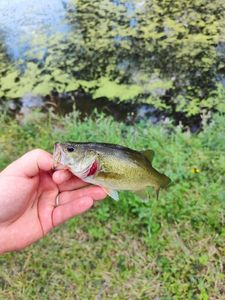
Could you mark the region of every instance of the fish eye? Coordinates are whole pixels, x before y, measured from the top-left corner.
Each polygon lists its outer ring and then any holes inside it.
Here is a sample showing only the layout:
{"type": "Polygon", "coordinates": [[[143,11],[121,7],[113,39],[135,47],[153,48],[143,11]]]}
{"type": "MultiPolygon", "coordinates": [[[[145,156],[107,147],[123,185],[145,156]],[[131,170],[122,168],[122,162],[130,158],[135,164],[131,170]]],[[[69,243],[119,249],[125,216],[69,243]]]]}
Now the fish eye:
{"type": "Polygon", "coordinates": [[[75,150],[74,147],[70,146],[69,146],[66,148],[68,152],[73,152],[75,150]]]}

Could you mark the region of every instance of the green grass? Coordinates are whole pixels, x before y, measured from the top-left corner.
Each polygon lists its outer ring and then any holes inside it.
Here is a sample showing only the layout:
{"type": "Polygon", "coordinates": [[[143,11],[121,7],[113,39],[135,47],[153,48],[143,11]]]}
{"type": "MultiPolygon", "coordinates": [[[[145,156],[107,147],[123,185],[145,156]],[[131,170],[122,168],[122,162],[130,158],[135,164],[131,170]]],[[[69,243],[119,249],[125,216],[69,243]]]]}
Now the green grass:
{"type": "Polygon", "coordinates": [[[97,299],[161,299],[165,300],[174,299],[225,299],[225,225],[225,203],[224,178],[225,168],[224,151],[225,139],[224,130],[225,122],[222,116],[215,116],[213,122],[197,135],[192,135],[170,125],[153,126],[143,123],[130,127],[99,115],[93,120],[87,119],[81,123],[76,112],[65,118],[56,117],[50,113],[47,117],[37,112],[21,124],[2,115],[0,122],[0,168],[30,149],[37,147],[52,151],[54,142],[67,140],[112,142],[129,146],[135,149],[153,149],[156,153],[153,163],[154,167],[168,175],[173,181],[173,185],[166,191],[161,192],[159,200],[156,201],[154,191],[150,193],[151,201],[144,203],[131,193],[120,193],[120,201],[116,202],[108,198],[86,214],[73,219],[50,233],[46,238],[23,251],[0,256],[0,299],[97,299]],[[198,169],[199,173],[194,173],[194,168],[198,169]]]}

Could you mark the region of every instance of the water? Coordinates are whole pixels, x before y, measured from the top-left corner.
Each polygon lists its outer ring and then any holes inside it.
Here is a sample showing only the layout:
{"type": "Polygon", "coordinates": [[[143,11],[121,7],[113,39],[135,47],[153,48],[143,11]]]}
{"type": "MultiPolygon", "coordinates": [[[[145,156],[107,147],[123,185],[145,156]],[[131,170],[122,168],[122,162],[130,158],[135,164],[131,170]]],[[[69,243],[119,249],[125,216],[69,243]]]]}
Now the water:
{"type": "MultiPolygon", "coordinates": [[[[145,26],[147,0],[132,0],[128,1],[114,0],[106,1],[109,8],[113,2],[111,11],[107,11],[102,2],[93,1],[97,9],[95,13],[86,13],[87,4],[91,8],[92,1],[52,0],[0,0],[0,98],[8,100],[22,98],[22,105],[31,108],[39,103],[35,97],[25,95],[30,94],[44,96],[56,89],[61,95],[65,93],[66,97],[62,97],[61,105],[65,111],[77,100],[76,106],[81,110],[91,113],[96,107],[105,113],[118,114],[117,120],[145,119],[154,124],[162,120],[161,111],[154,110],[151,105],[132,106],[132,102],[121,104],[113,104],[107,100],[121,98],[122,90],[113,82],[129,84],[132,92],[127,99],[133,100],[137,97],[135,88],[141,87],[142,91],[139,96],[138,101],[145,102],[145,98],[152,103],[153,99],[158,98],[164,103],[171,106],[170,110],[178,121],[185,119],[183,110],[178,116],[172,104],[173,96],[172,91],[176,96],[176,87],[180,94],[180,86],[175,84],[165,70],[164,66],[167,60],[160,62],[160,71],[159,69],[158,56],[139,46],[148,44],[149,38],[145,39],[144,34],[139,40],[139,29],[145,26]],[[88,93],[88,86],[94,91],[99,89],[102,98],[94,101],[88,95],[84,96],[78,95],[76,99],[70,100],[70,95],[78,89],[77,81],[81,82],[81,86],[88,93]],[[97,12],[102,9],[109,13],[104,16],[97,12]],[[115,88],[119,90],[119,96],[113,96],[115,88]],[[86,107],[80,107],[83,103],[86,107]]],[[[225,78],[221,75],[216,79],[225,85],[225,78]]],[[[188,94],[190,90],[182,91],[182,96],[188,94]]],[[[14,111],[14,103],[9,102],[14,111]]],[[[176,77],[180,74],[175,68],[176,77]]],[[[187,71],[187,77],[191,75],[187,71]]],[[[217,49],[218,53],[223,50],[217,49]]]]}
{"type": "MultiPolygon", "coordinates": [[[[47,39],[61,33],[62,38],[66,38],[67,34],[71,31],[71,26],[65,21],[68,5],[68,0],[52,0],[48,1],[44,0],[0,0],[0,36],[3,35],[7,53],[12,60],[23,60],[36,58],[36,53],[39,53],[39,60],[47,54],[48,46],[47,39]],[[43,48],[43,43],[38,41],[42,35],[42,39],[43,41],[43,36],[47,38],[43,48]],[[32,50],[32,52],[28,54],[28,50],[32,50]]],[[[128,16],[132,16],[134,13],[136,8],[131,2],[127,1],[125,4],[128,16]]],[[[135,17],[132,17],[130,21],[130,26],[134,28],[137,24],[135,17]]],[[[111,1],[117,5],[120,3],[115,0],[111,1]]]]}
{"type": "Polygon", "coordinates": [[[52,0],[48,1],[44,0],[0,0],[0,32],[3,36],[7,53],[13,60],[26,59],[26,52],[32,49],[34,57],[37,52],[42,54],[39,56],[44,56],[48,49],[48,44],[43,45],[38,45],[38,43],[34,46],[33,42],[41,36],[45,36],[47,39],[58,33],[65,37],[70,30],[70,26],[64,21],[67,9],[68,0],[52,0]]]}

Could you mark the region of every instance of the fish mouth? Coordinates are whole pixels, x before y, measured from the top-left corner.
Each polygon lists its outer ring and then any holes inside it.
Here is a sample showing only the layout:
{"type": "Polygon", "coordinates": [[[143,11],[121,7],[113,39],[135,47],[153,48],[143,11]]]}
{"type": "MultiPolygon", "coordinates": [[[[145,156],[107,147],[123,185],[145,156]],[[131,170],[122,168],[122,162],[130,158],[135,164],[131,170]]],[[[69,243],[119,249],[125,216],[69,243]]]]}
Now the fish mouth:
{"type": "Polygon", "coordinates": [[[59,142],[56,142],[54,146],[53,159],[53,170],[56,170],[65,169],[65,166],[61,163],[62,157],[62,149],[59,142]]]}

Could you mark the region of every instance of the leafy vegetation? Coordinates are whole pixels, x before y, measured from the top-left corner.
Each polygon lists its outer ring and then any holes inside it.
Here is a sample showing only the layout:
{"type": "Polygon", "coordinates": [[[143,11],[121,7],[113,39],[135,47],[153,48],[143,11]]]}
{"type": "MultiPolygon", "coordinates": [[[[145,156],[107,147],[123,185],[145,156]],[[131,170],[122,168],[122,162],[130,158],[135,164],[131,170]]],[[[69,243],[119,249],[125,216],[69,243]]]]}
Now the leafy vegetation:
{"type": "Polygon", "coordinates": [[[1,69],[0,86],[0,97],[13,98],[19,97],[28,92],[36,94],[46,94],[55,87],[60,92],[70,92],[81,86],[95,97],[105,96],[111,99],[132,100],[150,103],[157,107],[174,112],[181,112],[189,116],[201,113],[203,109],[220,109],[220,103],[214,95],[224,91],[218,81],[224,72],[224,43],[225,5],[223,0],[216,0],[212,2],[208,0],[179,0],[173,1],[167,0],[141,1],[129,0],[111,1],[69,0],[67,20],[71,27],[71,31],[66,38],[59,34],[50,39],[46,36],[39,34],[33,42],[33,49],[42,48],[48,45],[48,52],[44,58],[40,59],[40,53],[36,50],[36,57],[33,51],[27,52],[26,61],[20,61],[9,65],[0,58],[1,69]]]}
{"type": "Polygon", "coordinates": [[[97,204],[95,208],[86,214],[70,221],[54,231],[46,238],[21,252],[0,256],[0,299],[7,299],[89,299],[214,299],[225,299],[224,283],[225,245],[224,240],[225,234],[224,211],[225,207],[224,178],[225,169],[224,156],[225,137],[223,133],[225,124],[223,116],[216,115],[210,125],[206,125],[200,134],[191,136],[189,132],[182,132],[180,127],[175,128],[169,125],[153,126],[144,122],[131,127],[100,115],[81,123],[76,110],[64,119],[51,114],[47,116],[35,111],[30,118],[20,122],[10,119],[2,113],[0,123],[0,164],[1,168],[20,155],[32,148],[39,147],[52,151],[55,140],[100,141],[122,144],[137,149],[154,149],[155,153],[154,166],[172,178],[173,184],[167,191],[163,191],[158,201],[152,191],[149,203],[143,203],[131,193],[120,193],[120,200],[116,202],[109,199],[97,204]]]}

